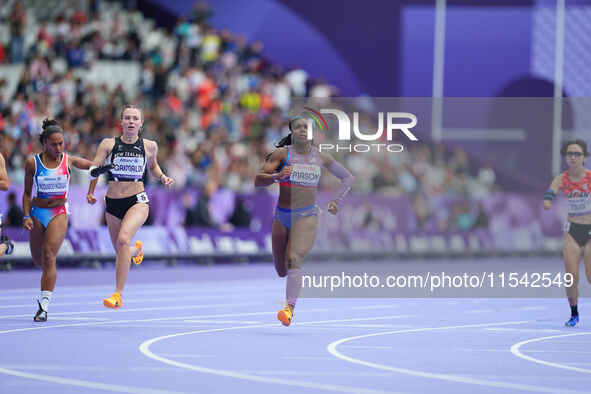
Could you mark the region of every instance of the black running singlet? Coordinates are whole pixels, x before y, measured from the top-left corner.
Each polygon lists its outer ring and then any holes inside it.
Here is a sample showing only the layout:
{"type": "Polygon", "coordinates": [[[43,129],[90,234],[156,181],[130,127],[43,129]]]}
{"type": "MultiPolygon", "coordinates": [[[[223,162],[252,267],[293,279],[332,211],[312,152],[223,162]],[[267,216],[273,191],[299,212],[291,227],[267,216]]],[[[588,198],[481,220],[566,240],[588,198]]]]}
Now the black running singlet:
{"type": "Polygon", "coordinates": [[[126,144],[122,142],[120,137],[116,137],[114,147],[109,157],[109,162],[114,164],[114,168],[109,171],[109,181],[132,182],[142,181],[143,179],[146,167],[146,157],[143,139],[140,136],[134,144],[126,144]]]}

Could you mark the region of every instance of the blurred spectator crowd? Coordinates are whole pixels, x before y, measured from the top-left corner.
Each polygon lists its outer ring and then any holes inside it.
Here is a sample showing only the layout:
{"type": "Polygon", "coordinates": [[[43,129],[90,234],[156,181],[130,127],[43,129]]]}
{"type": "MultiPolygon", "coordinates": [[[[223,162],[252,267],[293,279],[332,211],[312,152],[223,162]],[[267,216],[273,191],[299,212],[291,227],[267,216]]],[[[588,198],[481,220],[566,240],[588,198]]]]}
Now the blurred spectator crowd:
{"type": "MultiPolygon", "coordinates": [[[[120,110],[125,103],[137,103],[144,109],[143,136],[159,142],[159,161],[166,173],[176,179],[176,188],[195,187],[213,193],[219,187],[247,193],[254,188],[254,178],[265,156],[279,139],[288,133],[287,122],[294,97],[328,97],[339,94],[337,89],[320,80],[314,79],[300,67],[284,68],[263,57],[263,42],[251,42],[227,30],[216,30],[209,23],[212,13],[205,2],[197,2],[187,18],[180,18],[171,32],[161,28],[137,11],[132,2],[114,2],[98,0],[53,0],[41,1],[5,0],[0,3],[0,67],[20,66],[16,87],[10,92],[8,80],[0,78],[0,124],[1,150],[7,162],[9,175],[15,183],[23,183],[26,156],[39,151],[38,136],[43,118],[56,117],[64,129],[68,152],[92,159],[100,139],[118,134],[120,110]],[[139,71],[138,85],[129,90],[122,84],[97,83],[84,76],[101,62],[125,62],[135,64],[139,71]]],[[[462,149],[451,152],[436,144],[417,144],[400,154],[359,154],[339,153],[335,156],[356,176],[354,193],[412,194],[417,218],[428,214],[428,201],[431,196],[448,193],[470,196],[485,196],[495,189],[495,172],[489,167],[476,168],[462,149]]],[[[336,177],[323,177],[322,188],[336,189],[336,177]]],[[[72,182],[84,184],[88,179],[83,173],[73,176],[72,182]]]]}

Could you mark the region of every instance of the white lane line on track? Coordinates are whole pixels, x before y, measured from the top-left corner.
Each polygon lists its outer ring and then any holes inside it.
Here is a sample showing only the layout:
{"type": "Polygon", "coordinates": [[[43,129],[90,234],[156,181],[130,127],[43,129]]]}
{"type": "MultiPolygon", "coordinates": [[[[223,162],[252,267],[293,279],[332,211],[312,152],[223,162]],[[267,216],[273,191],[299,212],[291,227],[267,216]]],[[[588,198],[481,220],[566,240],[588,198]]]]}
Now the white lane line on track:
{"type": "MultiPolygon", "coordinates": [[[[113,370],[113,368],[108,366],[91,366],[69,365],[33,365],[29,364],[25,365],[20,365],[0,365],[1,368],[14,369],[24,371],[30,370],[37,371],[85,371],[108,372],[113,370]]],[[[166,366],[161,367],[145,366],[135,366],[125,367],[117,366],[118,371],[130,371],[139,372],[152,371],[156,372],[161,371],[179,371],[175,368],[166,366]]]]}
{"type": "Polygon", "coordinates": [[[492,309],[482,309],[478,310],[470,310],[464,311],[464,313],[469,314],[474,314],[487,313],[491,313],[496,312],[492,309]]]}
{"type": "Polygon", "coordinates": [[[511,378],[533,380],[542,384],[546,384],[551,382],[555,384],[554,380],[577,381],[587,382],[591,381],[591,377],[583,375],[578,375],[574,376],[570,374],[565,374],[559,375],[546,373],[542,375],[538,374],[533,375],[520,373],[516,372],[514,373],[506,373],[501,375],[489,374],[488,373],[474,374],[465,373],[461,376],[485,379],[492,379],[505,381],[511,378]]]}
{"type": "MultiPolygon", "coordinates": [[[[24,371],[30,370],[39,371],[80,371],[103,372],[112,371],[112,367],[102,366],[52,365],[33,365],[29,364],[23,365],[18,364],[16,365],[0,365],[1,368],[14,369],[24,371]]],[[[317,371],[306,371],[289,369],[291,370],[241,370],[237,372],[252,374],[265,375],[292,376],[351,376],[351,371],[335,371],[331,372],[317,371]]],[[[158,367],[148,366],[135,366],[124,368],[119,367],[118,370],[126,370],[136,372],[169,372],[174,371],[183,373],[185,370],[170,366],[162,366],[158,367]]],[[[212,358],[219,357],[218,355],[176,354],[161,354],[161,356],[166,357],[193,358],[212,358]]],[[[392,373],[382,372],[355,372],[355,376],[382,377],[392,376],[392,373]]]]}
{"type": "MultiPolygon", "coordinates": [[[[220,295],[227,294],[227,295],[240,294],[253,290],[258,294],[262,291],[269,292],[274,292],[284,290],[280,287],[273,286],[268,288],[256,287],[238,287],[227,290],[220,289],[219,285],[210,287],[205,287],[195,288],[195,284],[191,287],[175,287],[174,283],[165,283],[166,289],[161,283],[160,288],[156,287],[152,289],[133,290],[126,288],[125,294],[128,296],[139,296],[146,295],[153,296],[155,293],[160,294],[189,294],[194,296],[207,295],[213,293],[220,295]]],[[[113,292],[113,286],[111,285],[103,291],[94,293],[87,292],[87,287],[80,288],[83,293],[79,292],[67,293],[63,292],[61,287],[58,291],[59,297],[67,298],[68,297],[79,297],[77,298],[90,297],[103,298],[113,292]]],[[[24,300],[34,299],[39,293],[39,288],[31,289],[29,294],[4,296],[0,296],[0,301],[24,299],[24,300]]]]}
{"type": "MultiPolygon", "coordinates": [[[[579,341],[561,341],[561,344],[569,344],[581,346],[581,345],[585,346],[587,344],[591,344],[591,341],[587,341],[581,340],[579,341]]],[[[589,331],[585,331],[585,333],[590,333],[589,331]]],[[[580,333],[582,335],[586,335],[579,332],[577,333],[580,333]]]]}
{"type": "Polygon", "coordinates": [[[528,353],[556,353],[560,354],[564,353],[581,354],[591,354],[591,351],[586,351],[566,350],[526,350],[523,352],[528,353]]]}
{"type": "MultiPolygon", "coordinates": [[[[252,324],[260,324],[260,321],[216,320],[211,318],[226,317],[253,316],[266,315],[271,315],[275,312],[266,311],[264,312],[252,312],[232,314],[199,315],[195,316],[155,318],[131,320],[112,320],[103,324],[119,324],[167,321],[172,320],[181,320],[189,322],[219,323],[224,322],[252,324]]],[[[306,322],[297,322],[298,327],[303,326],[307,328],[324,328],[328,329],[337,328],[348,328],[355,327],[355,325],[344,325],[328,324],[333,322],[337,323],[342,322],[366,320],[382,320],[397,319],[420,316],[418,315],[392,315],[390,316],[383,316],[367,318],[341,319],[306,322]],[[325,327],[315,327],[319,324],[327,324],[325,327]]],[[[77,326],[96,325],[101,324],[89,323],[80,323],[82,324],[51,325],[29,328],[21,328],[4,331],[0,331],[0,334],[11,332],[16,332],[33,330],[47,328],[53,328],[77,326]]],[[[313,312],[321,312],[330,311],[330,309],[324,308],[317,308],[297,311],[300,313],[313,312]]],[[[401,326],[407,325],[396,325],[396,327],[401,326]]]]}
{"type": "MultiPolygon", "coordinates": [[[[111,384],[107,384],[100,382],[82,380],[30,373],[16,370],[8,368],[0,367],[0,373],[8,375],[22,378],[85,388],[90,389],[139,394],[184,394],[180,392],[159,390],[141,387],[127,386],[111,384]]],[[[254,312],[231,314],[194,316],[174,317],[134,320],[129,320],[109,322],[96,322],[69,324],[53,325],[47,325],[39,327],[24,328],[0,331],[1,334],[29,331],[52,328],[67,327],[94,326],[112,324],[130,323],[144,321],[183,320],[193,318],[206,318],[229,317],[245,316],[266,315],[274,315],[276,312],[263,311],[265,312],[254,312]]],[[[318,312],[325,312],[332,309],[321,308],[317,309],[300,310],[299,313],[318,312]]],[[[256,326],[249,325],[245,327],[277,327],[278,323],[256,326]]],[[[276,380],[282,381],[280,378],[276,380]]]]}
{"type": "MultiPolygon", "coordinates": [[[[196,295],[192,295],[171,297],[145,298],[131,298],[126,296],[124,299],[126,305],[132,303],[170,302],[178,303],[180,301],[189,301],[194,302],[197,298],[199,301],[207,299],[221,299],[244,298],[244,294],[235,293],[237,294],[196,295]]],[[[92,302],[52,302],[51,304],[52,308],[66,306],[99,305],[103,305],[102,300],[97,295],[97,300],[92,302]]],[[[35,296],[31,296],[31,303],[24,304],[0,305],[0,309],[19,308],[29,308],[35,306],[36,308],[36,302],[38,295],[36,294],[35,296]]],[[[275,292],[261,292],[257,294],[263,297],[267,295],[275,294],[275,292]]],[[[62,297],[60,294],[60,298],[64,299],[69,297],[62,297]]]]}
{"type": "Polygon", "coordinates": [[[263,324],[263,322],[259,321],[251,321],[229,320],[216,320],[196,319],[192,319],[190,320],[186,320],[183,322],[194,323],[202,323],[223,324],[263,324]]]}
{"type": "MultiPolygon", "coordinates": [[[[194,304],[190,305],[183,305],[159,307],[139,308],[121,308],[114,311],[111,309],[105,308],[89,311],[66,312],[48,313],[50,319],[54,316],[66,316],[73,315],[92,314],[115,313],[136,312],[159,311],[175,310],[198,309],[225,308],[223,307],[231,308],[249,306],[261,305],[262,302],[255,303],[249,302],[250,303],[245,303],[205,304],[198,305],[194,304]]],[[[0,316],[0,319],[5,319],[26,317],[30,317],[32,314],[22,314],[18,315],[8,315],[0,316]]]]}
{"type": "MultiPolygon", "coordinates": [[[[30,379],[89,388],[101,389],[109,391],[136,393],[165,393],[160,391],[121,385],[108,385],[95,382],[28,373],[0,367],[0,373],[30,379]]],[[[218,375],[235,377],[260,382],[273,383],[306,388],[351,393],[385,393],[381,391],[361,388],[282,379],[265,377],[228,371],[205,369],[209,372],[218,375]]],[[[233,314],[215,315],[191,316],[168,318],[161,318],[105,322],[98,322],[71,324],[56,325],[0,331],[1,334],[52,328],[65,327],[94,326],[112,324],[130,323],[150,321],[181,320],[196,318],[205,318],[228,317],[263,315],[274,315],[274,312],[264,311],[233,314]]],[[[258,328],[264,327],[279,328],[278,323],[242,326],[235,328],[221,328],[196,331],[200,333],[226,331],[233,329],[258,328]]],[[[317,309],[301,310],[298,313],[319,312],[325,312],[333,309],[321,308],[317,309]]],[[[381,319],[399,318],[402,316],[382,316],[368,319],[374,320],[381,319]]],[[[303,325],[331,322],[330,320],[299,323],[303,325]]],[[[170,360],[173,366],[184,364],[170,360]]],[[[352,319],[341,319],[333,321],[346,321],[352,319]]],[[[195,367],[184,363],[191,369],[195,367]]]]}
{"type": "Polygon", "coordinates": [[[390,350],[394,348],[393,346],[373,346],[367,345],[369,346],[358,345],[360,346],[352,345],[343,345],[342,347],[346,348],[359,349],[383,349],[390,350]]]}
{"type": "Polygon", "coordinates": [[[381,309],[390,309],[399,308],[402,306],[400,305],[393,304],[391,305],[386,304],[382,305],[378,305],[362,306],[355,306],[350,308],[353,310],[362,310],[381,309]]]}
{"type": "Polygon", "coordinates": [[[523,354],[520,348],[527,344],[545,341],[554,339],[561,338],[585,335],[591,335],[591,332],[583,332],[581,333],[577,333],[557,335],[552,336],[540,337],[522,341],[514,344],[510,348],[511,353],[518,357],[523,359],[529,361],[550,367],[558,368],[568,370],[585,373],[591,373],[591,369],[581,368],[554,362],[537,359],[533,357],[523,354]]]}
{"type": "Polygon", "coordinates": [[[195,354],[162,354],[161,356],[165,357],[169,357],[190,358],[212,358],[219,357],[219,355],[196,354],[195,354]]]}
{"type": "Polygon", "coordinates": [[[524,324],[529,321],[512,321],[506,322],[464,325],[422,328],[384,332],[368,334],[345,338],[330,343],[327,347],[328,352],[338,358],[351,363],[381,370],[395,372],[423,378],[434,379],[499,388],[537,392],[556,393],[585,393],[578,391],[566,390],[562,388],[552,388],[532,385],[489,380],[448,374],[429,372],[397,367],[366,361],[348,356],[340,352],[337,348],[342,344],[352,341],[366,338],[397,334],[424,332],[446,330],[451,330],[492,326],[524,324]]]}
{"type": "MultiPolygon", "coordinates": [[[[314,376],[327,377],[332,376],[343,377],[341,376],[350,377],[352,372],[348,371],[313,371],[291,370],[240,370],[236,372],[248,374],[253,374],[263,376],[294,376],[298,377],[305,376],[314,376]]],[[[355,371],[355,376],[358,377],[362,376],[365,377],[390,377],[394,374],[383,372],[363,372],[355,371]]]]}
{"type": "MultiPolygon", "coordinates": [[[[44,323],[34,327],[28,327],[5,330],[0,332],[2,334],[14,333],[66,327],[82,327],[89,326],[112,325],[128,324],[148,322],[176,321],[180,320],[201,319],[223,318],[230,317],[259,316],[269,315],[271,316],[275,315],[275,312],[265,311],[259,312],[252,312],[225,314],[197,315],[193,315],[177,317],[169,317],[157,318],[139,319],[117,320],[102,322],[74,323],[68,324],[50,324],[44,323]]],[[[299,310],[299,313],[320,312],[326,312],[332,310],[327,308],[319,308],[313,309],[299,310]]]]}
{"type": "Polygon", "coordinates": [[[511,333],[520,332],[537,332],[541,333],[545,332],[548,333],[552,333],[561,332],[561,330],[553,329],[545,329],[525,328],[486,328],[484,329],[488,331],[503,332],[513,332],[511,333]]]}
{"type": "Polygon", "coordinates": [[[44,375],[32,373],[5,368],[0,367],[0,372],[9,375],[29,379],[72,386],[83,387],[81,388],[96,390],[96,389],[116,392],[140,394],[176,394],[182,392],[175,391],[151,389],[151,388],[109,384],[98,382],[44,375]]]}
{"type": "Polygon", "coordinates": [[[309,322],[298,322],[298,325],[311,325],[329,323],[349,322],[358,321],[365,321],[386,320],[395,319],[410,318],[420,316],[415,314],[408,314],[406,315],[400,315],[380,316],[376,317],[358,318],[343,319],[333,320],[315,321],[309,322]]]}
{"type": "MultiPolygon", "coordinates": [[[[159,289],[164,287],[189,288],[195,289],[196,283],[200,286],[196,290],[207,287],[211,289],[215,287],[219,288],[220,283],[232,285],[232,288],[251,289],[260,289],[260,286],[255,283],[268,284],[276,280],[276,277],[269,278],[255,279],[249,278],[247,286],[242,279],[217,280],[219,278],[199,279],[192,281],[188,280],[182,281],[164,281],[140,283],[135,282],[126,284],[126,289],[134,290],[141,289],[159,289]]],[[[82,289],[100,290],[107,289],[113,289],[113,284],[109,281],[110,283],[89,285],[72,285],[60,286],[60,290],[75,291],[82,289]]],[[[0,294],[5,293],[39,291],[39,286],[35,287],[25,287],[1,290],[0,294]]],[[[78,269],[76,269],[76,276],[78,276],[78,269]]],[[[112,273],[114,279],[115,270],[112,273]]],[[[40,269],[37,274],[41,275],[40,269]]],[[[163,270],[168,272],[170,269],[163,270]]],[[[37,280],[37,275],[34,279],[37,280]]]]}
{"type": "Polygon", "coordinates": [[[392,329],[399,328],[397,329],[407,328],[411,328],[412,326],[413,325],[403,324],[337,324],[332,324],[328,325],[327,323],[326,327],[343,328],[387,328],[392,329]]]}
{"type": "MultiPolygon", "coordinates": [[[[144,342],[140,345],[139,349],[141,353],[150,358],[163,363],[203,373],[265,383],[320,390],[350,393],[387,393],[387,392],[358,387],[319,383],[292,379],[284,379],[264,376],[260,376],[255,373],[247,373],[236,371],[217,369],[199,366],[185,363],[169,359],[155,354],[150,350],[150,346],[157,342],[168,339],[183,336],[207,333],[231,331],[256,328],[277,327],[277,324],[267,324],[265,325],[257,325],[239,326],[186,332],[153,338],[144,342]]],[[[298,323],[298,325],[307,324],[315,324],[320,322],[315,321],[311,322],[298,323]]],[[[330,321],[322,321],[322,323],[330,321]]]]}
{"type": "Polygon", "coordinates": [[[102,318],[82,317],[52,317],[52,320],[63,321],[109,321],[112,319],[106,318],[102,318]]]}
{"type": "MultiPolygon", "coordinates": [[[[526,350],[521,352],[530,353],[556,353],[561,354],[565,353],[580,354],[591,354],[591,351],[587,351],[565,350],[526,350]]],[[[497,349],[475,348],[457,348],[452,350],[460,351],[477,352],[498,352],[507,353],[507,348],[497,349]]]]}

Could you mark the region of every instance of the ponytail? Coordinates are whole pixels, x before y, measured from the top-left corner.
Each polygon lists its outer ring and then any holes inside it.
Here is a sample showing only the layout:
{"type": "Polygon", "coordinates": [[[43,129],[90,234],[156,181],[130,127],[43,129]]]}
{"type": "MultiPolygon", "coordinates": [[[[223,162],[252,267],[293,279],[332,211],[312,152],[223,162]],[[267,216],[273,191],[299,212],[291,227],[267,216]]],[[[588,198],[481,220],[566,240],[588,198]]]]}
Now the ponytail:
{"type": "Polygon", "coordinates": [[[284,146],[291,145],[292,145],[292,133],[289,134],[281,139],[280,141],[275,144],[275,147],[279,148],[284,146]]]}

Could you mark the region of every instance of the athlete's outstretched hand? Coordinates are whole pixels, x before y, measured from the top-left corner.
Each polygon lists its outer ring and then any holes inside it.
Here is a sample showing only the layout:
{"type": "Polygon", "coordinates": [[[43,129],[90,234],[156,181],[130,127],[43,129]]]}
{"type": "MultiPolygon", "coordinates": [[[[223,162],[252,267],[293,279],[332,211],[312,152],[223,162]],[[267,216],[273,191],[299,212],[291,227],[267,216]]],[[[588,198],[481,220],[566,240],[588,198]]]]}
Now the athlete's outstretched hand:
{"type": "Polygon", "coordinates": [[[543,206],[545,210],[547,210],[551,209],[552,203],[552,202],[548,200],[544,200],[543,202],[543,206]]]}
{"type": "Polygon", "coordinates": [[[293,166],[285,166],[280,172],[278,176],[278,179],[283,180],[289,179],[291,175],[293,166]]]}
{"type": "Polygon", "coordinates": [[[95,204],[97,201],[96,197],[92,193],[88,193],[86,197],[89,204],[95,204]]]}
{"type": "Polygon", "coordinates": [[[338,202],[337,200],[333,200],[329,202],[328,207],[328,212],[334,215],[336,215],[338,211],[338,202]]]}
{"type": "Polygon", "coordinates": [[[29,231],[30,231],[33,229],[34,225],[34,223],[32,219],[30,218],[26,218],[23,223],[23,227],[29,231]]]}
{"type": "Polygon", "coordinates": [[[174,183],[174,179],[163,174],[160,179],[161,183],[167,187],[170,188],[174,183]]]}

